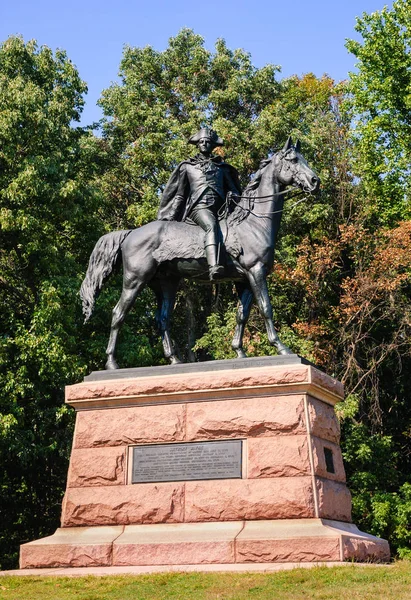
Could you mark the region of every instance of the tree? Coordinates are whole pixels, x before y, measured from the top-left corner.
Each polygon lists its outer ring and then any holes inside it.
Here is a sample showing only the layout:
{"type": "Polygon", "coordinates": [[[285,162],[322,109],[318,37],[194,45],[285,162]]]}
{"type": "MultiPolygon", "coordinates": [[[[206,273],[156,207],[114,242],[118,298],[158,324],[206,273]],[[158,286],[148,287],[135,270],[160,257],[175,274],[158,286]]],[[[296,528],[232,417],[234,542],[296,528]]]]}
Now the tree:
{"type": "Polygon", "coordinates": [[[396,0],[391,9],[386,7],[380,11],[358,17],[355,29],[363,37],[361,41],[348,40],[346,46],[356,56],[358,72],[350,74],[348,89],[355,130],[355,172],[361,179],[366,210],[377,224],[392,225],[402,219],[411,217],[410,205],[411,119],[411,0],[396,0]]]}
{"type": "Polygon", "coordinates": [[[409,528],[410,502],[406,487],[411,467],[411,415],[408,398],[410,393],[409,372],[411,367],[410,292],[411,258],[410,211],[411,73],[410,43],[411,39],[411,4],[409,0],[396,0],[391,7],[371,14],[363,14],[357,21],[356,30],[362,37],[361,41],[348,40],[347,47],[358,59],[356,73],[351,73],[347,88],[349,94],[346,105],[353,122],[352,143],[352,171],[357,179],[361,210],[355,223],[342,230],[341,240],[345,248],[344,253],[350,269],[343,281],[338,312],[340,324],[338,338],[340,353],[341,375],[352,394],[351,399],[358,412],[342,420],[346,436],[345,453],[354,494],[356,512],[374,533],[392,536],[392,545],[403,555],[409,552],[410,540],[403,530],[409,528]]]}
{"type": "Polygon", "coordinates": [[[85,372],[86,362],[77,334],[81,319],[77,293],[82,269],[87,260],[90,232],[99,228],[92,216],[96,210],[96,192],[89,183],[96,143],[88,133],[70,124],[79,119],[86,87],[72,63],[61,50],[54,53],[47,47],[38,48],[34,41],[26,43],[19,37],[11,37],[0,46],[0,220],[1,230],[0,273],[1,330],[0,347],[0,390],[1,511],[3,527],[0,536],[0,549],[4,553],[3,568],[13,564],[19,544],[50,532],[58,521],[71,435],[72,416],[63,403],[63,385],[78,379],[85,372]]]}
{"type": "MultiPolygon", "coordinates": [[[[255,169],[261,156],[268,150],[263,145],[259,146],[254,134],[256,120],[261,112],[278,94],[279,85],[274,78],[278,68],[270,65],[257,70],[253,65],[249,55],[242,50],[230,51],[223,40],[217,41],[215,54],[205,50],[203,38],[184,28],[175,38],[171,38],[169,46],[163,53],[148,47],[142,49],[126,47],[120,66],[121,83],[113,85],[103,92],[100,102],[106,116],[103,132],[114,153],[114,168],[106,175],[105,183],[110,202],[114,206],[113,225],[138,226],[156,217],[158,198],[173,168],[195,150],[187,146],[187,139],[203,124],[213,125],[227,142],[221,153],[234,156],[236,166],[243,175],[255,169]]],[[[277,142],[271,139],[270,144],[277,142]]]]}

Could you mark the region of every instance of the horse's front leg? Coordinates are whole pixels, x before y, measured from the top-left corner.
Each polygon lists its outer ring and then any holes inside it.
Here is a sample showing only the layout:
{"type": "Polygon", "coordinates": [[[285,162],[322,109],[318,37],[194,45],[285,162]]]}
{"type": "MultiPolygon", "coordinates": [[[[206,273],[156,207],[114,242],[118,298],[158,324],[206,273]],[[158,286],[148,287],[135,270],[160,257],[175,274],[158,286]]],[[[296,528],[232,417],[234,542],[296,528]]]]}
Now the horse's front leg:
{"type": "Polygon", "coordinates": [[[253,293],[249,283],[236,283],[235,285],[239,300],[236,318],[236,326],[234,335],[231,346],[239,358],[247,358],[243,348],[243,336],[246,323],[247,323],[251,308],[253,299],[253,293]]]}
{"type": "Polygon", "coordinates": [[[170,333],[170,324],[175,302],[178,285],[178,281],[169,280],[161,282],[161,303],[159,303],[158,320],[158,324],[162,340],[164,353],[165,357],[170,360],[170,364],[177,364],[181,362],[176,353],[170,333]]]}
{"type": "Polygon", "coordinates": [[[293,353],[290,348],[281,342],[273,323],[273,313],[268,291],[266,278],[267,274],[266,267],[260,263],[253,267],[248,273],[249,281],[257,303],[260,312],[264,319],[266,327],[269,343],[277,348],[278,353],[284,355],[293,353]]]}

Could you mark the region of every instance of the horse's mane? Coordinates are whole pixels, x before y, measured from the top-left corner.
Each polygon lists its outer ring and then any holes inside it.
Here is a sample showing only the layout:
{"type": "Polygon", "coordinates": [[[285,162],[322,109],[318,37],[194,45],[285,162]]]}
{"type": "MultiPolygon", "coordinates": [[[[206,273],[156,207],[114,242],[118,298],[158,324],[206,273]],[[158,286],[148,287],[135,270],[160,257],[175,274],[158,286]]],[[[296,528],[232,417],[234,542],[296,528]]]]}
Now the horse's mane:
{"type": "Polygon", "coordinates": [[[227,224],[229,227],[240,223],[249,216],[250,212],[253,208],[254,204],[253,200],[257,194],[263,173],[273,158],[268,158],[260,162],[259,169],[243,191],[241,199],[239,201],[235,201],[235,208],[231,214],[227,218],[227,224]]]}

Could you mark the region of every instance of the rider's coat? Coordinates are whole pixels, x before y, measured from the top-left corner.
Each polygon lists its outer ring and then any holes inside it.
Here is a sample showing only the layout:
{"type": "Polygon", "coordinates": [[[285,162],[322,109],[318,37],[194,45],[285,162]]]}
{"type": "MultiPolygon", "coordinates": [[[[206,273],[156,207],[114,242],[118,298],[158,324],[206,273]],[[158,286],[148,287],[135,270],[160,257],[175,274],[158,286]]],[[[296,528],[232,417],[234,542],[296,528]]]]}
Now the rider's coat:
{"type": "Polygon", "coordinates": [[[219,156],[206,157],[200,154],[180,163],[170,177],[162,196],[157,217],[160,220],[172,220],[183,221],[189,218],[191,212],[203,199],[208,198],[207,203],[210,207],[217,201],[224,202],[228,191],[236,195],[241,195],[241,187],[236,169],[222,160],[219,156]],[[214,203],[210,198],[215,198],[214,203]]]}

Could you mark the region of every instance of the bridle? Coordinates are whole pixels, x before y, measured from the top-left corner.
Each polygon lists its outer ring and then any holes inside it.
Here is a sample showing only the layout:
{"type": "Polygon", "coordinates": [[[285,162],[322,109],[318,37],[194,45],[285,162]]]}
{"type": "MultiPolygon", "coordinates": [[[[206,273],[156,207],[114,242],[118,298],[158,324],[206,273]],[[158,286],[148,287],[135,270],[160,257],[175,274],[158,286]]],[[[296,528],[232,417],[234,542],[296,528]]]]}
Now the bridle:
{"type": "MultiPolygon", "coordinates": [[[[275,211],[271,211],[263,215],[259,215],[254,212],[251,207],[251,201],[256,204],[263,204],[270,201],[272,198],[277,197],[291,193],[294,189],[298,191],[289,198],[285,198],[286,200],[294,198],[304,193],[308,194],[302,198],[301,198],[290,207],[290,210],[305,200],[310,196],[313,196],[312,192],[307,192],[297,185],[294,185],[284,191],[262,196],[236,195],[230,194],[221,208],[218,212],[218,218],[224,218],[227,216],[230,203],[234,204],[236,208],[243,210],[257,218],[266,218],[272,215],[282,213],[284,208],[275,211]],[[249,206],[247,207],[242,206],[240,202],[241,199],[249,199],[249,206]]],[[[291,168],[291,160],[287,160],[286,156],[292,149],[285,152],[281,151],[276,155],[281,161],[286,160],[286,169],[288,172],[291,168]]],[[[297,169],[293,176],[297,183],[300,179],[300,184],[303,185],[303,183],[298,175],[297,169]]],[[[282,168],[284,166],[282,162],[282,168]]]]}

